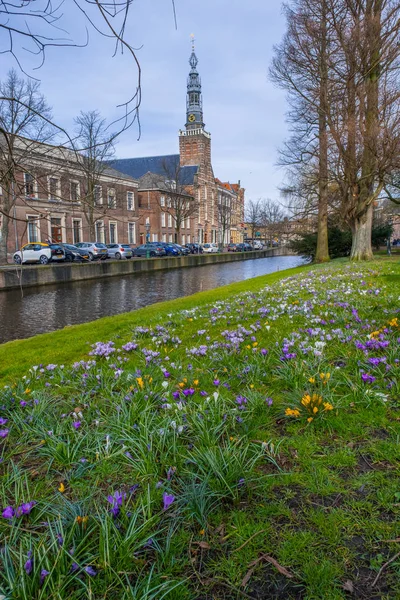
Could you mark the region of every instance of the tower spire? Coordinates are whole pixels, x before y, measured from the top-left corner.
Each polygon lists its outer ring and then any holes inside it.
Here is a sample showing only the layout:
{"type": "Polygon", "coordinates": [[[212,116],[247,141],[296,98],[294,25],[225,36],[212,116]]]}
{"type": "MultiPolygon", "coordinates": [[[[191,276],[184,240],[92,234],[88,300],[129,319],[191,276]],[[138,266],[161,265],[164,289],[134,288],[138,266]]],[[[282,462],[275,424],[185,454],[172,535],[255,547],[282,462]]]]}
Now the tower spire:
{"type": "Polygon", "coordinates": [[[198,60],[195,51],[195,39],[194,34],[191,34],[191,44],[192,50],[189,63],[191,67],[187,82],[187,111],[186,128],[187,130],[198,129],[204,129],[202,103],[201,80],[197,70],[198,60]]]}

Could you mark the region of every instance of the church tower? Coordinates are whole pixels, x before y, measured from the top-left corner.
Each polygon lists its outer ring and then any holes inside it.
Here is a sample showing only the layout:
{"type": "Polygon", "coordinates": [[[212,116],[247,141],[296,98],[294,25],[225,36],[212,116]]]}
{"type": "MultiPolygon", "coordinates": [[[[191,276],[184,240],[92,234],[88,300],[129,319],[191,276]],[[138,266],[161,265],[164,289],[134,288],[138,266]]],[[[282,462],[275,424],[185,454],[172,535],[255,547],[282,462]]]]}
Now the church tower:
{"type": "Polygon", "coordinates": [[[186,107],[186,120],[185,129],[179,131],[180,141],[180,149],[181,165],[199,165],[205,161],[211,165],[211,135],[204,128],[201,80],[197,70],[198,60],[195,51],[194,42],[194,38],[192,35],[192,52],[189,61],[191,67],[187,82],[186,107]]]}
{"type": "Polygon", "coordinates": [[[216,237],[216,225],[215,210],[216,188],[214,175],[211,162],[211,134],[204,130],[201,80],[197,70],[198,60],[195,52],[194,41],[194,36],[192,36],[192,50],[189,62],[191,68],[189,74],[187,82],[186,107],[186,120],[185,129],[179,131],[180,166],[197,166],[197,183],[194,193],[199,204],[199,219],[198,242],[214,241],[216,237]]]}

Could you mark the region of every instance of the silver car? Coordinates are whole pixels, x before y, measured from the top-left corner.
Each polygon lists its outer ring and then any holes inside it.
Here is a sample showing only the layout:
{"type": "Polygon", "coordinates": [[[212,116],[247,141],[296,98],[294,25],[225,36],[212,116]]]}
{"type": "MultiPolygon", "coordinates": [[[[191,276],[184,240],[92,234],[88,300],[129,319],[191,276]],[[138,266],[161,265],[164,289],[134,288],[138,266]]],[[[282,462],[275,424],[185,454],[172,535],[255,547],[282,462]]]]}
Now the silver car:
{"type": "Polygon", "coordinates": [[[97,259],[105,260],[108,256],[108,251],[106,245],[102,243],[96,242],[90,243],[92,242],[81,242],[74,244],[79,248],[83,248],[88,252],[89,260],[90,261],[97,259]]]}
{"type": "Polygon", "coordinates": [[[129,259],[132,258],[133,254],[131,247],[127,244],[107,244],[108,258],[114,258],[119,260],[123,258],[129,259]]]}

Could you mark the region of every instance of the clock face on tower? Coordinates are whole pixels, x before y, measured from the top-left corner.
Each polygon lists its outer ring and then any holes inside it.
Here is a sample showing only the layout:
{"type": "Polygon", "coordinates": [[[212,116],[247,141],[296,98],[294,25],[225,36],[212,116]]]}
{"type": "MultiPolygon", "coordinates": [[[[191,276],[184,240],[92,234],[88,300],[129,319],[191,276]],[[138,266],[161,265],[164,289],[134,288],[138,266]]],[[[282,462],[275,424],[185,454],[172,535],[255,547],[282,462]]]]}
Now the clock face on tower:
{"type": "Polygon", "coordinates": [[[196,119],[196,118],[194,114],[190,114],[188,117],[188,121],[190,122],[194,122],[196,119]]]}

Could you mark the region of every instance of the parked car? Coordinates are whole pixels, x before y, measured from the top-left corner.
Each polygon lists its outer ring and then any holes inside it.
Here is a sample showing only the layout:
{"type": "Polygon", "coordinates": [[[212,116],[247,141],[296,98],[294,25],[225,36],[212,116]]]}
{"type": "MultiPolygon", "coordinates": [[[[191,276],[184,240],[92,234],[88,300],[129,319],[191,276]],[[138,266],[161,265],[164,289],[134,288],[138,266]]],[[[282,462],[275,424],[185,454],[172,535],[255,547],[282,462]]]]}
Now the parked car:
{"type": "Polygon", "coordinates": [[[174,246],[176,246],[182,255],[186,255],[190,254],[190,253],[189,249],[184,246],[183,246],[179,244],[174,244],[174,246]]]}
{"type": "Polygon", "coordinates": [[[229,243],[227,246],[227,251],[230,252],[235,252],[236,250],[237,244],[235,243],[229,243]]]}
{"type": "Polygon", "coordinates": [[[90,259],[87,250],[82,248],[78,248],[77,246],[70,244],[60,243],[62,244],[58,244],[63,248],[65,255],[65,262],[72,262],[76,261],[79,262],[83,262],[90,259]]]}
{"type": "Polygon", "coordinates": [[[85,249],[88,253],[89,261],[98,260],[104,260],[108,257],[108,253],[106,245],[102,243],[96,242],[81,242],[76,244],[77,247],[85,249]]]}
{"type": "Polygon", "coordinates": [[[165,250],[167,256],[179,256],[182,254],[181,253],[178,247],[174,244],[163,244],[163,246],[165,250]]]}
{"type": "Polygon", "coordinates": [[[114,258],[118,260],[124,258],[128,259],[132,258],[133,254],[132,249],[128,244],[106,244],[109,259],[110,258],[114,258]]]}
{"type": "Polygon", "coordinates": [[[214,243],[207,243],[203,244],[203,251],[206,253],[217,253],[219,252],[218,245],[214,243]]]}
{"type": "Polygon", "coordinates": [[[193,243],[190,243],[186,244],[186,246],[189,250],[191,254],[201,254],[203,253],[203,249],[199,244],[193,243]]]}
{"type": "Polygon", "coordinates": [[[252,250],[252,247],[247,243],[240,243],[236,245],[236,247],[235,251],[238,252],[242,252],[252,250]]]}
{"type": "Polygon", "coordinates": [[[166,252],[164,247],[155,243],[147,243],[149,244],[144,244],[132,249],[133,253],[133,256],[140,257],[146,257],[148,253],[150,257],[161,256],[165,256],[166,252]]]}
{"type": "Polygon", "coordinates": [[[23,245],[21,250],[16,252],[13,257],[14,263],[17,264],[34,262],[38,262],[41,264],[46,264],[52,261],[61,261],[65,259],[65,254],[63,248],[57,244],[52,244],[36,242],[23,245]]]}
{"type": "Polygon", "coordinates": [[[254,241],[253,244],[253,249],[258,250],[264,249],[263,248],[263,244],[259,241],[254,241]]]}

